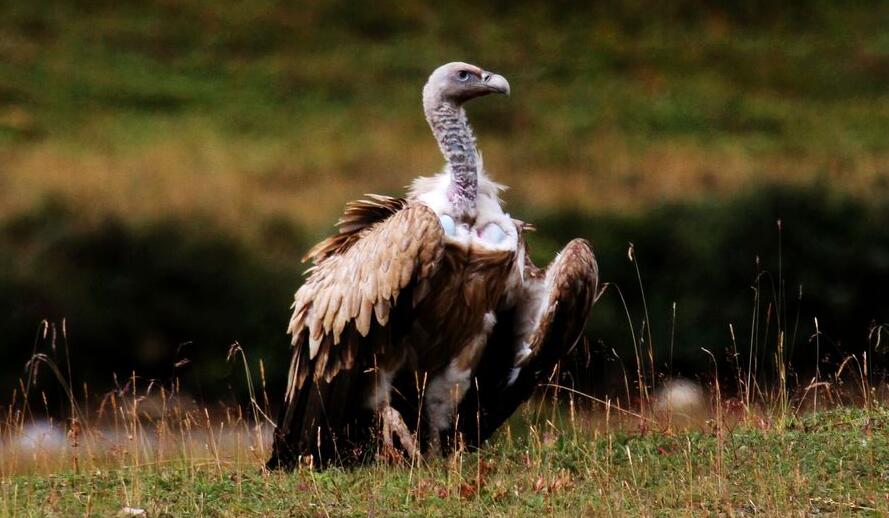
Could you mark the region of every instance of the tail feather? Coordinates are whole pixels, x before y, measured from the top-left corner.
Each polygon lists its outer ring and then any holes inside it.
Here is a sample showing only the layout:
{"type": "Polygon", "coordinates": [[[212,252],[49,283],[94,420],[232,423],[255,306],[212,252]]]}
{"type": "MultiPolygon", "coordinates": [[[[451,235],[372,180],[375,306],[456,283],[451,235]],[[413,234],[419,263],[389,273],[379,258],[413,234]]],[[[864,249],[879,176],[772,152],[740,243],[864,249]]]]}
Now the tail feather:
{"type": "Polygon", "coordinates": [[[266,466],[270,469],[293,469],[302,464],[321,468],[331,465],[350,466],[361,462],[369,455],[368,446],[374,443],[371,439],[375,422],[373,412],[362,403],[368,390],[369,376],[359,372],[344,371],[329,382],[309,376],[295,395],[280,413],[274,437],[272,455],[266,466]]]}

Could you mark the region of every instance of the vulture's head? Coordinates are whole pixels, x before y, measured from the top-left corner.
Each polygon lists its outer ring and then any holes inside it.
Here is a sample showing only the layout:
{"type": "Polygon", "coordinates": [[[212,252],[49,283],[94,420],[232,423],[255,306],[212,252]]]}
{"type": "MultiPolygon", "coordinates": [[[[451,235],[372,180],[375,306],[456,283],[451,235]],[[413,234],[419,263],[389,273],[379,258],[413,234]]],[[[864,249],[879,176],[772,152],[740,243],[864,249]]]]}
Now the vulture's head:
{"type": "Polygon", "coordinates": [[[506,79],[499,75],[489,72],[470,64],[459,62],[452,62],[439,67],[431,74],[423,90],[424,104],[433,105],[443,101],[459,105],[471,99],[493,93],[509,95],[510,87],[506,79]]]}

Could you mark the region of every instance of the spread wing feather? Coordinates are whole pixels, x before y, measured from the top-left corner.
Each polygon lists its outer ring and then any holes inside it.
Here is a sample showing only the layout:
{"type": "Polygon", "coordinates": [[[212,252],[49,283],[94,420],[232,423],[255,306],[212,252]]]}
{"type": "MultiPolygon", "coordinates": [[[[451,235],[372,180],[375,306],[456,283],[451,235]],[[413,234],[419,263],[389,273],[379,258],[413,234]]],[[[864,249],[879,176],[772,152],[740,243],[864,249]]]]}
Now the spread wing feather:
{"type": "MultiPolygon", "coordinates": [[[[291,335],[294,348],[287,394],[288,402],[302,385],[311,368],[314,378],[330,381],[342,368],[352,368],[360,346],[378,349],[386,346],[381,340],[361,340],[368,337],[373,322],[386,327],[392,307],[402,290],[426,284],[436,270],[444,252],[443,232],[436,214],[427,206],[394,198],[375,196],[368,200],[350,203],[340,223],[340,232],[315,247],[307,256],[316,262],[303,286],[296,292],[288,331],[291,335]]],[[[421,289],[414,289],[413,304],[418,303],[417,294],[425,291],[421,289]]]]}
{"type": "Polygon", "coordinates": [[[527,258],[525,263],[526,294],[512,307],[498,313],[497,323],[477,370],[475,379],[461,403],[459,414],[472,417],[460,420],[458,426],[468,446],[480,446],[525,401],[531,396],[538,383],[544,382],[560,359],[571,350],[581,336],[591,308],[601,294],[598,278],[598,266],[591,246],[586,240],[576,239],[569,243],[544,271],[536,267],[527,258]],[[522,353],[515,356],[496,351],[517,351],[522,353]],[[528,314],[533,317],[528,325],[528,314]]]}
{"type": "MultiPolygon", "coordinates": [[[[528,338],[527,342],[530,353],[517,363],[516,367],[525,367],[542,353],[557,316],[562,315],[566,328],[583,330],[590,308],[600,295],[598,287],[598,265],[589,243],[581,239],[575,239],[564,248],[548,268],[544,281],[544,298],[539,321],[528,338]]],[[[562,357],[575,342],[572,341],[546,351],[549,356],[562,357]]]]}
{"type": "Polygon", "coordinates": [[[317,264],[329,257],[343,253],[354,244],[361,236],[363,230],[372,225],[388,218],[403,208],[407,203],[406,199],[381,195],[367,194],[367,199],[348,202],[343,214],[337,222],[338,232],[317,244],[303,257],[303,261],[312,261],[317,264]]]}

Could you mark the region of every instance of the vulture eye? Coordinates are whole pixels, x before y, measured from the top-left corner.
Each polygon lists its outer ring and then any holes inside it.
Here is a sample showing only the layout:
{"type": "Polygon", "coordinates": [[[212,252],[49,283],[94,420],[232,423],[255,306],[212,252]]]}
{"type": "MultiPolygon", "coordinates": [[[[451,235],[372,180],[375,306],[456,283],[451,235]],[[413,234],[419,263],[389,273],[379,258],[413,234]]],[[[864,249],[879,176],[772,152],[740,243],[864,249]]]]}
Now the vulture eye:
{"type": "Polygon", "coordinates": [[[469,71],[464,70],[460,70],[457,75],[459,80],[461,81],[465,81],[469,79],[470,75],[469,71]]]}

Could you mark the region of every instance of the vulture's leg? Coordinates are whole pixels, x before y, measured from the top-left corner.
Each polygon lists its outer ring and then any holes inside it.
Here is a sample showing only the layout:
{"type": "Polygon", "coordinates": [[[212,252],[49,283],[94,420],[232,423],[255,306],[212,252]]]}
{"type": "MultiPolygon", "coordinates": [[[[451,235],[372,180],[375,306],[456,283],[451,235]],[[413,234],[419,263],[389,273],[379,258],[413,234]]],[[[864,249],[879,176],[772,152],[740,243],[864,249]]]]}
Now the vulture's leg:
{"type": "Polygon", "coordinates": [[[538,383],[545,381],[561,358],[573,348],[581,336],[591,307],[599,296],[598,268],[591,246],[586,240],[576,239],[568,244],[547,268],[545,275],[527,279],[524,294],[518,298],[516,306],[510,313],[510,322],[496,328],[479,366],[475,379],[460,406],[460,413],[466,417],[457,425],[468,447],[479,446],[531,396],[538,383]],[[512,356],[503,350],[512,347],[512,356]]]}
{"type": "Polygon", "coordinates": [[[442,456],[441,435],[454,427],[453,423],[458,405],[465,395],[471,383],[471,375],[479,361],[490,334],[496,322],[496,318],[493,312],[489,312],[484,317],[484,324],[481,333],[471,339],[468,343],[450,363],[444,371],[433,378],[426,389],[424,399],[424,403],[427,419],[430,425],[429,457],[442,456]]]}
{"type": "Polygon", "coordinates": [[[371,406],[377,410],[381,424],[382,446],[381,457],[391,460],[402,458],[400,454],[394,445],[393,434],[398,436],[401,445],[407,453],[409,458],[413,458],[419,454],[414,437],[398,411],[390,405],[390,396],[392,388],[392,382],[394,371],[379,369],[375,380],[371,406]]]}
{"type": "Polygon", "coordinates": [[[386,405],[379,410],[382,423],[383,456],[390,459],[402,457],[398,453],[394,445],[393,434],[397,434],[402,446],[408,454],[410,458],[414,458],[419,453],[414,438],[399,412],[391,406],[386,405]]]}

